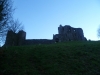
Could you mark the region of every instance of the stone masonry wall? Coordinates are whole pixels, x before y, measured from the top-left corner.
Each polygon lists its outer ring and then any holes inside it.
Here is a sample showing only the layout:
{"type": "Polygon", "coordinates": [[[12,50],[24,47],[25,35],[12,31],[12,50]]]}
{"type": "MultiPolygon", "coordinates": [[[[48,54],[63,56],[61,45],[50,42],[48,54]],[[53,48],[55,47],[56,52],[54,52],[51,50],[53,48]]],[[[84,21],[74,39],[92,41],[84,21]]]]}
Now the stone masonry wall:
{"type": "Polygon", "coordinates": [[[61,24],[58,28],[58,34],[53,35],[53,40],[56,40],[54,41],[59,40],[59,42],[66,41],[86,41],[86,37],[85,39],[84,34],[82,28],[74,28],[68,25],[62,26],[61,24]]]}
{"type": "Polygon", "coordinates": [[[25,40],[26,36],[26,32],[25,32],[22,30],[17,33],[14,33],[14,32],[10,30],[11,31],[8,31],[6,38],[6,40],[4,46],[18,46],[23,44],[25,40]]]}
{"type": "Polygon", "coordinates": [[[15,33],[12,31],[8,31],[5,44],[4,46],[16,46],[27,45],[31,45],[44,44],[51,44],[55,42],[53,40],[45,39],[26,39],[26,32],[22,31],[17,32],[19,33],[15,33]]]}
{"type": "Polygon", "coordinates": [[[44,44],[51,44],[57,42],[72,41],[86,41],[86,37],[85,39],[83,31],[81,28],[74,28],[68,25],[62,26],[61,24],[58,28],[58,34],[53,35],[53,39],[52,40],[46,39],[26,39],[26,32],[22,30],[17,33],[15,33],[12,31],[8,31],[5,44],[3,45],[6,46],[16,46],[25,45],[29,45],[44,44]]]}

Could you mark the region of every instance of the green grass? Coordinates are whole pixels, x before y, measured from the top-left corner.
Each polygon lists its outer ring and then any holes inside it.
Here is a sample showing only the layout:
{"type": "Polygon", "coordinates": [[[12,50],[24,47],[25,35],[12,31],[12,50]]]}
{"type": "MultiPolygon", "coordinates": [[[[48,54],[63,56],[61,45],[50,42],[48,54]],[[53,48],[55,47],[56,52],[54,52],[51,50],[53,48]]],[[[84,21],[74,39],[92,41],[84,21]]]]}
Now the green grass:
{"type": "Polygon", "coordinates": [[[59,43],[47,45],[40,45],[26,46],[22,46],[6,47],[2,48],[0,55],[0,71],[0,75],[100,75],[100,42],[66,42],[64,43],[59,43]]]}

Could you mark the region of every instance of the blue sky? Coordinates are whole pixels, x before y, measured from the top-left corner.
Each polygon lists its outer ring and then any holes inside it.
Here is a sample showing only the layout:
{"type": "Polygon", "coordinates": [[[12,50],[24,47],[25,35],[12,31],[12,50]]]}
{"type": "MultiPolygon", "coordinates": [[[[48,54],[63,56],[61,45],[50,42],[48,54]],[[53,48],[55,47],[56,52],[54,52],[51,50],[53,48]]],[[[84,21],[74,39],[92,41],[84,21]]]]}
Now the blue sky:
{"type": "Polygon", "coordinates": [[[58,32],[58,27],[61,23],[64,27],[64,25],[69,25],[73,27],[77,28],[79,27],[83,29],[84,35],[87,39],[96,40],[98,40],[97,34],[97,30],[100,24],[100,0],[23,0],[14,0],[14,6],[16,9],[14,14],[14,18],[16,19],[20,19],[18,20],[23,23],[24,27],[24,31],[25,30],[27,34],[26,35],[26,39],[51,39],[53,38],[53,34],[57,34],[58,32]]]}

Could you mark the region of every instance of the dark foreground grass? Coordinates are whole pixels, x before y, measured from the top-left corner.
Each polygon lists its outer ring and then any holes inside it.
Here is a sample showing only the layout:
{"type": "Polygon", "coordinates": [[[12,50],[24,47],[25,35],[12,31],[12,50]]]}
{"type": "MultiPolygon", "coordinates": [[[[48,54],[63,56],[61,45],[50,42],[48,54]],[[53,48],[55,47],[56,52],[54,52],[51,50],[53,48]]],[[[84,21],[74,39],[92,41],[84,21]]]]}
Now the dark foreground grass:
{"type": "Polygon", "coordinates": [[[22,46],[16,47],[18,46],[12,47],[5,47],[0,50],[0,75],[100,75],[100,42],[69,42],[65,43],[60,43],[48,45],[42,45],[26,46],[22,46]]]}

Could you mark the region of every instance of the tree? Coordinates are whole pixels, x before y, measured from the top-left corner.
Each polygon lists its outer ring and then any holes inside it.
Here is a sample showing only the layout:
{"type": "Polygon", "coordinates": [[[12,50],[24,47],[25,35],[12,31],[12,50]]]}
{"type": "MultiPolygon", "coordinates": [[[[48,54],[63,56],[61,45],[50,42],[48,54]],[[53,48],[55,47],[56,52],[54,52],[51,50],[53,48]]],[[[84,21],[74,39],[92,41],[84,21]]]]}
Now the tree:
{"type": "Polygon", "coordinates": [[[0,44],[4,43],[2,44],[4,44],[8,30],[11,30],[16,33],[21,30],[23,30],[22,22],[21,24],[18,19],[14,20],[13,17],[13,13],[15,9],[13,8],[13,4],[12,0],[0,0],[0,44]]]}
{"type": "Polygon", "coordinates": [[[9,22],[12,18],[13,13],[14,9],[12,7],[13,3],[12,0],[0,0],[0,32],[2,35],[4,31],[5,33],[7,30],[8,25],[9,27],[9,22]]]}
{"type": "Polygon", "coordinates": [[[8,30],[12,30],[13,32],[18,33],[19,31],[24,29],[24,27],[21,22],[20,23],[18,19],[14,20],[13,18],[10,22],[10,26],[9,26],[8,30]]]}
{"type": "Polygon", "coordinates": [[[100,24],[97,31],[97,35],[99,39],[100,37],[100,24]]]}
{"type": "MultiPolygon", "coordinates": [[[[15,33],[17,33],[21,30],[24,30],[24,27],[21,22],[20,23],[18,19],[15,20],[13,19],[9,22],[9,26],[7,26],[6,30],[7,28],[7,31],[11,30],[15,33]]],[[[8,34],[6,32],[1,35],[4,37],[0,37],[0,43],[2,46],[5,42],[6,38],[5,34],[6,35],[8,34]]]]}
{"type": "Polygon", "coordinates": [[[0,0],[0,42],[4,40],[4,38],[6,35],[8,29],[9,23],[12,18],[13,12],[14,10],[12,6],[13,6],[13,4],[12,0],[0,0]]]}

